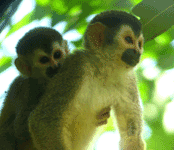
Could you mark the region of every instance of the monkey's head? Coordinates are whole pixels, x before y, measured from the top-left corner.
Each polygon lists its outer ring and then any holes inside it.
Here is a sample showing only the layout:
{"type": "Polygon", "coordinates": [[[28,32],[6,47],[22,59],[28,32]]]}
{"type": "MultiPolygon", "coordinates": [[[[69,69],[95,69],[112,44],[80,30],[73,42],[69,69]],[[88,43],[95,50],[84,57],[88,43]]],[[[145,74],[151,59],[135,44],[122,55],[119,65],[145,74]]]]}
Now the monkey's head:
{"type": "Polygon", "coordinates": [[[140,57],[143,51],[143,40],[144,42],[142,31],[142,27],[140,22],[137,18],[130,14],[122,11],[111,10],[113,11],[105,11],[94,17],[88,26],[84,36],[84,46],[89,50],[95,51],[95,52],[103,55],[110,60],[111,60],[117,64],[117,67],[126,68],[131,68],[137,65],[140,60],[140,57]]]}
{"type": "Polygon", "coordinates": [[[67,41],[62,39],[62,37],[59,32],[53,29],[45,27],[39,27],[31,30],[24,35],[19,41],[16,48],[18,56],[19,57],[15,60],[15,64],[17,68],[22,74],[28,76],[26,77],[39,78],[50,78],[54,76],[58,71],[61,66],[61,64],[63,60],[69,52],[67,45],[67,41]]]}

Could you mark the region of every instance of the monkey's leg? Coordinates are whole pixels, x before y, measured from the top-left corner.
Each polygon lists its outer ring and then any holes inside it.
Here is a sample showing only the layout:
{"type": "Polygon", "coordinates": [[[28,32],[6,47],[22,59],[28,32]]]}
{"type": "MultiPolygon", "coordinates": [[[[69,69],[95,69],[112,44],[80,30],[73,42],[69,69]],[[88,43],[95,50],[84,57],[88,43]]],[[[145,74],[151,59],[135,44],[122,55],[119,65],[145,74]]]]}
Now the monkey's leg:
{"type": "Polygon", "coordinates": [[[114,106],[114,110],[116,111],[115,115],[116,113],[117,122],[119,130],[121,140],[120,141],[120,150],[145,150],[145,145],[143,141],[141,136],[142,132],[142,115],[140,106],[137,101],[137,103],[131,102],[133,103],[119,104],[116,106],[114,106]]]}

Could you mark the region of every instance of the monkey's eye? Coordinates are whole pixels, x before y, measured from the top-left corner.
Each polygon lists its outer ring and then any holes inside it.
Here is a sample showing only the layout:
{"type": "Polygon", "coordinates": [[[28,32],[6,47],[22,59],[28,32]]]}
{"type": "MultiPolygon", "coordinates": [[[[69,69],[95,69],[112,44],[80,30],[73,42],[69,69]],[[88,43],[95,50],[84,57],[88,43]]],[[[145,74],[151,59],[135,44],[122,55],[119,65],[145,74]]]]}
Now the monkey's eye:
{"type": "Polygon", "coordinates": [[[132,43],[133,45],[133,41],[131,37],[130,36],[126,36],[128,37],[125,37],[125,39],[128,43],[132,43]]]}
{"type": "Polygon", "coordinates": [[[44,64],[48,62],[49,62],[49,58],[45,56],[43,56],[40,60],[41,63],[44,64]]]}
{"type": "Polygon", "coordinates": [[[142,47],[142,43],[140,42],[138,44],[140,49],[142,47]]]}
{"type": "Polygon", "coordinates": [[[54,58],[57,59],[61,58],[62,54],[61,51],[58,51],[54,53],[54,58]]]}

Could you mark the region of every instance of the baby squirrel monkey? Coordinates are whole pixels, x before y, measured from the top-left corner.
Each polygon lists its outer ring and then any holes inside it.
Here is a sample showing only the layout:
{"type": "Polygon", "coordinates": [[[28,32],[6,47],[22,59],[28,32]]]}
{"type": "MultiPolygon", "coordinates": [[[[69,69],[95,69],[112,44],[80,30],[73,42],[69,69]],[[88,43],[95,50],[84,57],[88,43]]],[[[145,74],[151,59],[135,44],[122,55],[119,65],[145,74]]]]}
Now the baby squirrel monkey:
{"type": "Polygon", "coordinates": [[[117,120],[120,136],[119,150],[145,150],[145,145],[142,138],[142,111],[141,109],[134,71],[135,66],[139,63],[141,54],[143,53],[143,37],[141,24],[137,18],[127,12],[113,10],[103,12],[96,16],[89,24],[85,33],[84,38],[85,50],[77,51],[75,53],[68,55],[64,61],[59,73],[54,76],[49,83],[47,89],[35,110],[30,113],[29,120],[29,129],[35,147],[39,150],[85,150],[91,148],[90,145],[94,138],[95,131],[97,130],[96,123],[96,114],[104,108],[111,106],[114,112],[114,118],[117,120]]]}
{"type": "Polygon", "coordinates": [[[10,150],[14,150],[18,149],[18,144],[21,144],[29,139],[30,139],[28,128],[28,117],[31,111],[35,108],[38,103],[40,98],[43,94],[45,92],[45,88],[50,79],[56,74],[57,74],[61,66],[62,61],[69,52],[66,40],[63,40],[61,34],[57,31],[53,29],[46,27],[38,27],[31,30],[24,35],[19,41],[17,45],[16,49],[18,56],[15,61],[15,65],[22,75],[18,76],[14,81],[11,86],[9,90],[2,109],[0,120],[0,149],[4,150],[6,149],[10,150]]]}
{"type": "MultiPolygon", "coordinates": [[[[15,150],[34,149],[31,142],[26,141],[30,141],[30,137],[28,129],[28,117],[31,111],[36,107],[39,102],[40,98],[45,91],[46,86],[49,81],[54,75],[58,73],[61,66],[62,61],[66,56],[69,52],[66,40],[63,40],[59,32],[53,29],[46,27],[38,27],[31,30],[24,35],[19,41],[16,48],[18,56],[19,57],[15,60],[15,64],[17,68],[23,75],[18,76],[14,81],[11,86],[7,96],[5,100],[0,119],[0,150],[8,149],[9,150],[15,150]]],[[[109,114],[110,108],[106,108],[97,114],[98,120],[97,125],[101,125],[106,124],[109,114]]]]}

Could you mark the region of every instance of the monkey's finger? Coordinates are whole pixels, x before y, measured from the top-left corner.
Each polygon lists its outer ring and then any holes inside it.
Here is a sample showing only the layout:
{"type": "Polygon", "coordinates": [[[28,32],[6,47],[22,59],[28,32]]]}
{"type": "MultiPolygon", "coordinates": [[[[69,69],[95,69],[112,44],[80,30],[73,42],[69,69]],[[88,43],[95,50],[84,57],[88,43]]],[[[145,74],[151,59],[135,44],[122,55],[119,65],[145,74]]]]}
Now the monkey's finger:
{"type": "Polygon", "coordinates": [[[100,122],[99,122],[95,125],[99,126],[104,125],[108,123],[107,119],[105,120],[104,120],[100,122]]]}
{"type": "Polygon", "coordinates": [[[100,113],[99,111],[99,114],[97,115],[97,119],[106,119],[110,117],[110,112],[111,108],[109,107],[104,108],[100,113]]]}

